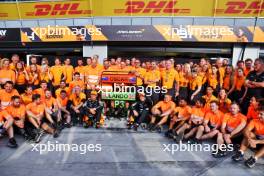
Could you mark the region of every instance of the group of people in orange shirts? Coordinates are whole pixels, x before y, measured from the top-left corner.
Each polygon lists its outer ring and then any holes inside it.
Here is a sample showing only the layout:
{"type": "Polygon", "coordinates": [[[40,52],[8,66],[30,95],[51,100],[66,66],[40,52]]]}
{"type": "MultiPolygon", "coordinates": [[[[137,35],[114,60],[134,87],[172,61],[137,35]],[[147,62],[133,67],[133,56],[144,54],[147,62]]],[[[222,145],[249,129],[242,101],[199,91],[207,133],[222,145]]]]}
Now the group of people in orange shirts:
{"type": "MultiPolygon", "coordinates": [[[[63,63],[59,57],[55,57],[53,66],[50,66],[50,59],[42,58],[40,63],[39,57],[31,56],[29,65],[25,65],[18,55],[14,54],[10,59],[5,58],[1,59],[0,80],[1,87],[0,92],[1,109],[0,114],[0,135],[7,133],[9,137],[8,146],[18,147],[13,133],[20,133],[26,138],[39,142],[41,137],[44,133],[52,133],[54,137],[58,137],[61,130],[66,127],[70,127],[79,123],[88,122],[89,118],[94,118],[93,125],[99,127],[100,119],[108,108],[106,103],[100,101],[100,96],[97,92],[100,88],[101,75],[103,71],[124,71],[135,74],[137,86],[147,87],[154,90],[157,86],[166,89],[166,93],[158,93],[154,91],[149,95],[143,92],[137,94],[139,99],[128,107],[129,126],[135,129],[146,121],[148,130],[161,132],[163,127],[167,122],[169,129],[164,135],[177,141],[190,140],[195,143],[211,138],[215,139],[218,145],[232,144],[234,140],[240,138],[241,146],[233,157],[236,162],[242,160],[245,150],[250,147],[259,148],[253,157],[249,158],[246,163],[249,167],[253,167],[257,160],[264,155],[264,128],[263,105],[262,101],[264,96],[264,64],[262,59],[256,59],[253,67],[253,60],[239,61],[234,69],[227,59],[217,59],[214,64],[202,57],[199,63],[190,62],[183,64],[176,63],[176,59],[170,59],[159,61],[150,61],[142,62],[138,58],[126,59],[119,58],[104,59],[100,65],[98,55],[85,59],[81,58],[77,60],[77,66],[72,66],[70,58],[66,58],[63,63]]],[[[213,156],[222,157],[226,155],[226,151],[218,150],[213,156]]]]}

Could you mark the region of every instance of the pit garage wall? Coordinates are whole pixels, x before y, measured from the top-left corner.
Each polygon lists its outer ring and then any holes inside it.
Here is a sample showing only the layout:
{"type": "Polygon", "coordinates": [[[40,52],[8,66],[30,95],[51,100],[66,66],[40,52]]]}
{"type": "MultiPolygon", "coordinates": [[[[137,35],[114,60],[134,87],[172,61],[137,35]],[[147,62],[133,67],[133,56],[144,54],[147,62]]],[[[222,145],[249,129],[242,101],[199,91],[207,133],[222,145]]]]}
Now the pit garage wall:
{"type": "Polygon", "coordinates": [[[257,58],[259,58],[260,54],[260,45],[251,46],[248,44],[244,45],[240,44],[235,44],[233,48],[233,52],[232,65],[235,66],[236,66],[237,61],[240,60],[244,60],[248,58],[250,58],[254,60],[257,58]]]}
{"type": "Polygon", "coordinates": [[[103,63],[103,59],[108,57],[108,52],[107,54],[108,49],[107,45],[83,45],[83,57],[92,57],[94,55],[99,55],[99,62],[102,63],[103,63]]]}

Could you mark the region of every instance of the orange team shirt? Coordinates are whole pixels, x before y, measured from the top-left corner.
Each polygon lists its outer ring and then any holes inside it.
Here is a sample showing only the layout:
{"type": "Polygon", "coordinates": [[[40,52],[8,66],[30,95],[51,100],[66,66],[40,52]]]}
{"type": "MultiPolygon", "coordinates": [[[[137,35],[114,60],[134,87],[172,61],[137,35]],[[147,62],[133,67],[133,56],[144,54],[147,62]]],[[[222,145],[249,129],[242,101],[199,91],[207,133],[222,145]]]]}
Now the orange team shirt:
{"type": "Polygon", "coordinates": [[[9,69],[13,70],[14,72],[16,69],[16,67],[14,63],[12,61],[9,65],[9,69]]]}
{"type": "Polygon", "coordinates": [[[224,113],[230,112],[229,111],[229,109],[231,105],[232,101],[231,100],[227,98],[228,99],[223,100],[219,100],[218,98],[219,106],[219,110],[223,112],[224,113]]]}
{"type": "Polygon", "coordinates": [[[206,112],[210,110],[210,102],[213,101],[217,101],[218,99],[213,95],[212,94],[209,98],[207,95],[205,95],[201,97],[205,100],[205,106],[204,107],[206,112]]]}
{"type": "Polygon", "coordinates": [[[73,95],[72,93],[69,99],[71,102],[72,100],[73,105],[76,106],[80,105],[82,101],[84,101],[86,99],[86,95],[85,94],[81,92],[78,97],[75,93],[73,95]]]}
{"type": "Polygon", "coordinates": [[[32,112],[34,115],[38,115],[44,112],[45,110],[45,104],[44,103],[38,104],[38,105],[34,103],[31,103],[26,106],[26,110],[32,112]]]}
{"type": "Polygon", "coordinates": [[[55,66],[57,65],[53,66],[52,66],[50,70],[50,71],[53,76],[53,84],[54,86],[58,86],[60,83],[62,76],[62,75],[66,76],[66,73],[64,67],[60,65],[55,66]]]}
{"type": "Polygon", "coordinates": [[[252,119],[248,125],[248,128],[253,129],[254,129],[254,133],[258,136],[260,136],[264,137],[264,122],[259,119],[253,119],[253,121],[252,119]]]}
{"type": "Polygon", "coordinates": [[[198,90],[198,87],[202,86],[203,82],[202,84],[202,79],[204,79],[200,76],[198,76],[195,78],[190,79],[190,90],[195,91],[197,88],[198,90]]]}
{"type": "Polygon", "coordinates": [[[109,71],[117,71],[119,68],[119,66],[117,65],[111,65],[109,69],[109,71]]]}
{"type": "Polygon", "coordinates": [[[75,72],[79,72],[80,74],[81,81],[82,79],[84,82],[85,70],[86,72],[85,66],[79,66],[75,67],[74,73],[75,72]]]}
{"type": "Polygon", "coordinates": [[[246,69],[245,67],[244,71],[244,75],[247,76],[249,73],[250,72],[254,69],[246,69]]]}
{"type": "MultiPolygon", "coordinates": [[[[158,79],[159,81],[160,79],[160,71],[156,69],[157,70],[150,70],[147,72],[146,72],[144,81],[146,82],[147,81],[153,81],[158,79]]],[[[152,83],[147,85],[149,86],[147,87],[154,87],[158,84],[156,83],[152,83]]]]}
{"type": "Polygon", "coordinates": [[[204,120],[208,120],[210,125],[210,126],[219,128],[220,127],[222,123],[222,119],[224,115],[224,113],[219,110],[215,113],[211,111],[208,111],[205,116],[204,120]]]}
{"type": "Polygon", "coordinates": [[[173,68],[169,70],[164,70],[161,72],[162,84],[163,87],[166,87],[166,89],[172,89],[175,81],[178,82],[179,80],[179,76],[178,72],[174,69],[173,68]]]}
{"type": "Polygon", "coordinates": [[[244,77],[237,77],[236,75],[235,79],[234,84],[235,82],[235,90],[240,91],[241,91],[241,90],[245,83],[246,77],[242,76],[244,77]]]}
{"type": "Polygon", "coordinates": [[[70,88],[68,87],[63,88],[65,89],[59,88],[55,91],[56,98],[59,97],[62,90],[65,90],[67,94],[67,96],[69,96],[71,92],[70,93],[70,88]]]}
{"type": "MultiPolygon", "coordinates": [[[[13,118],[25,119],[26,113],[26,107],[23,105],[19,105],[21,106],[17,108],[13,106],[11,106],[7,107],[6,112],[7,110],[8,114],[10,114],[12,117],[13,118]]],[[[24,123],[22,124],[17,123],[16,119],[14,122],[14,124],[21,128],[24,128],[24,123]]]]}
{"type": "Polygon", "coordinates": [[[101,74],[103,70],[103,68],[99,65],[98,65],[95,67],[89,66],[86,70],[87,82],[93,85],[98,85],[98,83],[100,79],[101,74]]]}
{"type": "Polygon", "coordinates": [[[39,85],[40,83],[40,77],[38,72],[38,75],[37,79],[35,79],[33,83],[34,76],[31,72],[27,75],[29,75],[29,83],[35,85],[39,85]]]}
{"type": "Polygon", "coordinates": [[[41,81],[45,80],[43,81],[49,82],[50,80],[50,76],[49,78],[48,72],[40,72],[39,77],[39,78],[41,81]]]}
{"type": "Polygon", "coordinates": [[[4,122],[6,119],[7,121],[10,116],[6,110],[2,110],[1,112],[0,110],[0,122],[4,122]]]}
{"type": "Polygon", "coordinates": [[[215,75],[209,74],[208,77],[208,81],[209,87],[210,85],[213,89],[217,89],[216,88],[219,83],[217,79],[217,76],[215,75]]]}
{"type": "Polygon", "coordinates": [[[8,106],[6,109],[6,110],[8,113],[9,114],[14,118],[16,117],[22,119],[20,118],[25,118],[26,113],[26,109],[25,105],[19,105],[21,106],[17,108],[13,106],[8,106]]]}
{"type": "Polygon", "coordinates": [[[174,109],[174,113],[178,113],[178,118],[182,119],[187,120],[190,118],[192,112],[192,108],[190,106],[187,106],[183,107],[177,107],[174,109]]]}
{"type": "Polygon", "coordinates": [[[32,103],[32,95],[28,95],[24,93],[24,94],[21,95],[22,102],[26,105],[30,103],[32,103]]]}
{"type": "Polygon", "coordinates": [[[2,108],[3,109],[5,109],[8,105],[9,107],[9,105],[11,101],[11,97],[17,95],[15,96],[19,96],[19,94],[17,90],[15,89],[14,89],[9,93],[8,93],[3,89],[1,89],[0,92],[0,97],[2,108]]]}
{"type": "Polygon", "coordinates": [[[201,72],[198,73],[198,77],[199,75],[202,79],[202,84],[205,84],[207,80],[206,72],[201,71],[201,72]]]}
{"type": "Polygon", "coordinates": [[[192,119],[192,120],[196,120],[199,121],[204,119],[205,114],[205,110],[206,109],[202,108],[193,107],[191,111],[191,114],[193,118],[192,119]]]}
{"type": "Polygon", "coordinates": [[[220,77],[223,78],[224,78],[225,72],[226,67],[225,69],[225,67],[221,67],[217,70],[219,70],[220,77]]]}
{"type": "Polygon", "coordinates": [[[161,101],[160,101],[153,107],[158,108],[160,108],[162,112],[163,113],[171,109],[173,110],[176,106],[176,104],[172,101],[167,102],[161,101]]]}
{"type": "Polygon", "coordinates": [[[228,113],[224,115],[223,123],[226,123],[227,125],[226,127],[229,132],[231,132],[238,126],[243,122],[246,122],[247,120],[246,116],[242,115],[244,114],[239,113],[236,115],[235,116],[230,113],[228,113]]]}
{"type": "MultiPolygon", "coordinates": [[[[37,71],[40,72],[41,70],[41,66],[40,65],[36,65],[37,67],[37,71]]],[[[30,65],[26,67],[26,70],[29,74],[30,71],[30,65]]]]}
{"type": "Polygon", "coordinates": [[[226,90],[230,90],[232,86],[230,80],[231,82],[231,76],[230,75],[226,75],[223,80],[223,88],[226,90]]]}
{"type": "Polygon", "coordinates": [[[18,72],[17,79],[16,80],[16,84],[19,85],[23,85],[27,82],[26,77],[24,72],[18,72]]]}
{"type": "MultiPolygon", "coordinates": [[[[140,68],[135,68],[135,70],[140,76],[144,78],[146,74],[146,69],[139,67],[140,68]]],[[[137,76],[137,81],[136,85],[139,86],[143,85],[143,79],[142,79],[138,77],[137,76]]]]}
{"type": "Polygon", "coordinates": [[[255,119],[259,119],[258,112],[251,104],[248,108],[247,117],[248,120],[255,119]]]}
{"type": "Polygon", "coordinates": [[[36,89],[32,92],[35,94],[40,94],[41,98],[41,101],[44,102],[45,100],[45,91],[41,88],[37,88],[39,89],[36,89]]]}
{"type": "Polygon", "coordinates": [[[54,107],[56,107],[54,108],[58,107],[56,99],[53,97],[52,97],[48,99],[46,97],[45,102],[46,107],[50,109],[54,107]]]}
{"type": "Polygon", "coordinates": [[[7,81],[13,81],[11,82],[15,83],[15,73],[14,71],[10,69],[6,70],[7,69],[1,69],[0,72],[0,83],[3,84],[7,81]]]}
{"type": "Polygon", "coordinates": [[[78,81],[74,80],[70,82],[69,85],[69,92],[72,92],[73,88],[77,86],[78,86],[83,90],[85,87],[84,81],[80,80],[78,81]]]}
{"type": "Polygon", "coordinates": [[[182,72],[180,72],[179,75],[179,86],[182,87],[188,87],[189,81],[189,77],[182,72]]]}
{"type": "Polygon", "coordinates": [[[66,83],[68,84],[72,81],[74,70],[73,66],[71,65],[65,65],[62,67],[64,67],[66,75],[66,83]]]}
{"type": "Polygon", "coordinates": [[[67,97],[63,99],[60,97],[58,97],[57,99],[57,103],[58,102],[60,107],[66,107],[69,99],[67,97]]]}

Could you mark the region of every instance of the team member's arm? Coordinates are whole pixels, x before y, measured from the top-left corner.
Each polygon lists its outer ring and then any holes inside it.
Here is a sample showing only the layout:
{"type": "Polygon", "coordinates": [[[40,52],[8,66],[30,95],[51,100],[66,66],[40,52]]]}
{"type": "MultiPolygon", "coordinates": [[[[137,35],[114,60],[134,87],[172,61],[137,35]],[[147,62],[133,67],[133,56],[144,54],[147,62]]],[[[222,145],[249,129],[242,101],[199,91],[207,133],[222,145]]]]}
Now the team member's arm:
{"type": "Polygon", "coordinates": [[[202,86],[200,85],[197,89],[191,96],[191,101],[194,97],[195,96],[201,91],[202,86]]]}
{"type": "Polygon", "coordinates": [[[27,81],[31,80],[30,79],[27,71],[26,70],[25,68],[23,71],[23,72],[25,75],[26,82],[27,81]]]}
{"type": "Polygon", "coordinates": [[[16,75],[14,71],[12,71],[11,76],[11,80],[14,84],[16,81],[16,75]]]}
{"type": "Polygon", "coordinates": [[[264,82],[257,82],[251,81],[251,84],[256,87],[260,88],[264,88],[264,82]]]}
{"type": "Polygon", "coordinates": [[[161,114],[161,116],[167,116],[171,114],[172,110],[170,109],[161,114]]]}
{"type": "Polygon", "coordinates": [[[250,146],[252,146],[256,147],[257,144],[264,144],[264,140],[263,139],[261,140],[256,139],[252,139],[251,134],[254,128],[255,128],[254,121],[255,120],[251,120],[249,124],[247,126],[245,130],[244,135],[248,140],[248,141],[250,144],[250,146]]]}
{"type": "Polygon", "coordinates": [[[231,82],[232,87],[231,88],[228,92],[227,95],[229,95],[234,91],[237,80],[235,76],[234,75],[234,79],[232,83],[231,82]]]}
{"type": "Polygon", "coordinates": [[[246,125],[246,121],[244,120],[242,121],[241,122],[232,132],[231,131],[230,137],[232,137],[239,133],[240,132],[244,129],[246,125]]]}
{"type": "Polygon", "coordinates": [[[227,118],[228,118],[225,114],[224,117],[221,127],[221,132],[224,134],[226,134],[227,118]]]}
{"type": "Polygon", "coordinates": [[[175,88],[175,96],[176,98],[179,94],[180,85],[179,87],[179,81],[180,77],[179,79],[179,74],[176,70],[175,81],[176,81],[175,88]]]}
{"type": "Polygon", "coordinates": [[[52,80],[53,78],[53,76],[50,70],[50,68],[48,68],[48,74],[49,80],[52,80]]]}
{"type": "Polygon", "coordinates": [[[67,107],[63,107],[57,99],[57,102],[58,106],[61,111],[67,113],[65,114],[70,114],[70,112],[65,108],[67,107]]]}

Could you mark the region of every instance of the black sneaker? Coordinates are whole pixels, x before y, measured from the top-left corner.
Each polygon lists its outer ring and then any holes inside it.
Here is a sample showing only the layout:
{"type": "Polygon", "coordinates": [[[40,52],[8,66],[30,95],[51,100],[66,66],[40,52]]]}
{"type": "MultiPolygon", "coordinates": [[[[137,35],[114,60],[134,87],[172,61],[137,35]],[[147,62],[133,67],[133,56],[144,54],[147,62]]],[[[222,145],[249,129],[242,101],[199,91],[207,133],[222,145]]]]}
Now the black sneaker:
{"type": "Polygon", "coordinates": [[[238,161],[242,161],[244,158],[244,156],[241,151],[237,151],[232,157],[232,160],[238,162],[238,161]]]}
{"type": "Polygon", "coordinates": [[[176,143],[180,143],[183,139],[184,133],[181,133],[177,135],[175,139],[174,139],[176,143]]]}
{"type": "Polygon", "coordinates": [[[89,128],[89,127],[88,123],[84,122],[86,123],[83,123],[83,127],[85,128],[89,128]]]}
{"type": "Polygon", "coordinates": [[[42,129],[38,129],[38,131],[35,137],[35,143],[39,143],[41,138],[44,133],[44,130],[42,129]]]}
{"type": "Polygon", "coordinates": [[[147,129],[147,124],[145,123],[141,123],[141,125],[140,125],[143,130],[147,129]]]}
{"type": "Polygon", "coordinates": [[[153,123],[150,123],[147,128],[147,130],[151,131],[153,129],[154,125],[153,123]]]}
{"type": "Polygon", "coordinates": [[[139,124],[135,123],[133,126],[133,130],[136,131],[137,131],[137,130],[139,126],[139,124]]]}
{"type": "Polygon", "coordinates": [[[132,129],[133,124],[130,122],[127,123],[127,128],[130,129],[132,129]]]}
{"type": "Polygon", "coordinates": [[[59,134],[57,130],[56,129],[53,135],[53,138],[58,138],[59,136],[59,134]]]}
{"type": "Polygon", "coordinates": [[[0,136],[2,136],[6,133],[6,129],[5,128],[1,128],[3,129],[0,129],[0,136]]]}
{"type": "Polygon", "coordinates": [[[10,138],[7,144],[8,147],[13,148],[17,148],[18,146],[16,142],[15,138],[10,138]]]}
{"type": "Polygon", "coordinates": [[[165,133],[165,137],[171,138],[169,137],[171,137],[173,132],[172,131],[171,129],[166,132],[165,133]]]}
{"type": "Polygon", "coordinates": [[[177,131],[173,131],[171,135],[171,137],[173,140],[177,140],[176,139],[178,135],[176,132],[177,131]]]}
{"type": "Polygon", "coordinates": [[[98,129],[100,128],[100,122],[96,122],[95,124],[95,128],[98,129]]]}
{"type": "Polygon", "coordinates": [[[157,125],[155,128],[155,130],[159,133],[161,133],[163,128],[162,127],[161,125],[157,125]]]}
{"type": "Polygon", "coordinates": [[[71,124],[70,123],[66,123],[65,122],[64,127],[69,128],[71,128],[71,124]]]}
{"type": "Polygon", "coordinates": [[[216,158],[220,158],[225,157],[227,153],[225,152],[227,151],[223,151],[219,149],[216,153],[212,153],[212,156],[216,158]]]}
{"type": "Polygon", "coordinates": [[[251,156],[250,158],[245,161],[245,165],[249,167],[249,168],[253,168],[254,167],[256,163],[256,159],[255,158],[251,156]]]}
{"type": "Polygon", "coordinates": [[[202,144],[202,141],[196,138],[194,138],[190,140],[192,144],[202,144]]]}

